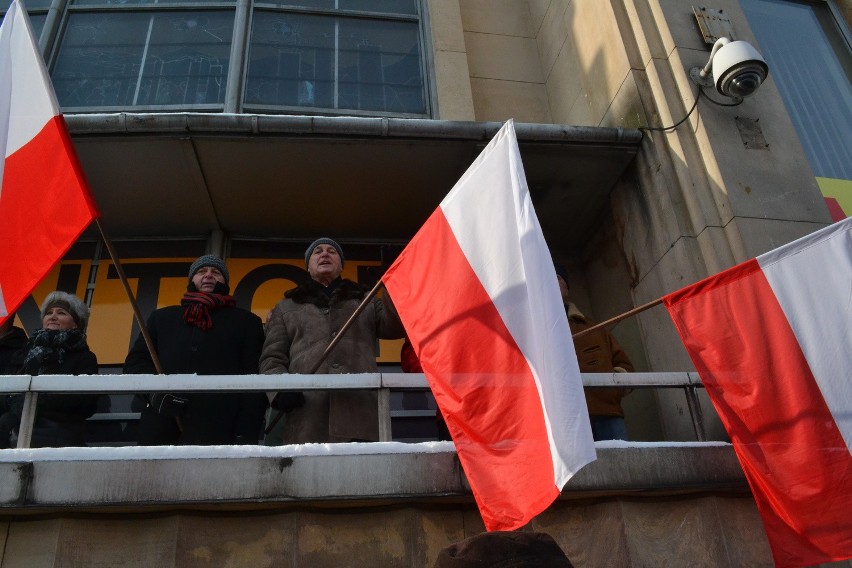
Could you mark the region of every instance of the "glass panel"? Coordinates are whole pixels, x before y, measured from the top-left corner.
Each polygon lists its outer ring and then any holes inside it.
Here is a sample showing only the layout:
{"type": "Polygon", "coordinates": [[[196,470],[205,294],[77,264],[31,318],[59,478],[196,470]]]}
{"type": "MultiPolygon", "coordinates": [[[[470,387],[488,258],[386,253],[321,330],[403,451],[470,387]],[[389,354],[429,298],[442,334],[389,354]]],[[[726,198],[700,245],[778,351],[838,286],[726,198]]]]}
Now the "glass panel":
{"type": "Polygon", "coordinates": [[[425,109],[418,29],[417,23],[354,19],[265,12],[258,11],[254,17],[250,50],[246,94],[246,103],[424,114],[425,109]]]}
{"type": "Polygon", "coordinates": [[[111,13],[70,13],[52,78],[60,105],[64,107],[127,107],[139,105],[184,105],[215,104],[223,102],[234,16],[233,12],[190,12],[142,13],[115,12],[111,13]]]}
{"type": "Polygon", "coordinates": [[[358,19],[340,20],[339,82],[340,108],[346,108],[404,113],[425,113],[418,31],[418,24],[401,22],[384,22],[358,19]]]}
{"type": "MultiPolygon", "coordinates": [[[[52,0],[26,0],[25,3],[28,12],[35,11],[46,10],[50,7],[52,0]]],[[[11,4],[12,0],[0,0],[0,11],[5,13],[11,4]]]]}
{"type": "Polygon", "coordinates": [[[36,14],[34,15],[30,15],[30,20],[36,40],[40,37],[42,31],[48,14],[36,14]]]}
{"type": "Polygon", "coordinates": [[[417,15],[417,10],[415,0],[338,0],[338,9],[351,10],[395,14],[402,14],[417,15]]]}
{"type": "Polygon", "coordinates": [[[336,9],[387,14],[417,15],[416,0],[277,0],[260,0],[260,2],[273,4],[283,7],[311,8],[332,10],[336,9]]]}
{"type": "Polygon", "coordinates": [[[209,3],[222,4],[235,4],[237,0],[71,0],[71,3],[76,6],[87,5],[145,5],[168,4],[192,4],[209,3]]]}
{"type": "Polygon", "coordinates": [[[826,6],[782,0],[741,0],[741,4],[770,68],[770,77],[775,80],[816,176],[841,179],[852,179],[852,54],[826,6]]]}

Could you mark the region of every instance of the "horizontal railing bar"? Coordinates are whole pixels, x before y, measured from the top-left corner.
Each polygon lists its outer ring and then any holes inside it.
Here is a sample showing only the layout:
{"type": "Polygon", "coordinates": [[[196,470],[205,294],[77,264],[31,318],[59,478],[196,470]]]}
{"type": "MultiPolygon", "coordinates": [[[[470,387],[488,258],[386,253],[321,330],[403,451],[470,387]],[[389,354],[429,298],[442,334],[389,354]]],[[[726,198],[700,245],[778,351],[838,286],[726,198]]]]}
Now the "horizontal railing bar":
{"type": "MultiPolygon", "coordinates": [[[[365,373],[361,374],[336,374],[314,375],[291,374],[259,375],[196,375],[190,374],[156,375],[44,375],[31,377],[24,375],[0,375],[0,393],[44,392],[63,393],[101,393],[106,394],[160,392],[216,392],[220,391],[239,392],[293,390],[299,391],[349,389],[428,389],[429,385],[424,375],[419,373],[365,373]]],[[[650,373],[582,373],[583,386],[592,387],[658,388],[681,388],[691,386],[703,386],[696,372],[654,372],[650,373]]]]}

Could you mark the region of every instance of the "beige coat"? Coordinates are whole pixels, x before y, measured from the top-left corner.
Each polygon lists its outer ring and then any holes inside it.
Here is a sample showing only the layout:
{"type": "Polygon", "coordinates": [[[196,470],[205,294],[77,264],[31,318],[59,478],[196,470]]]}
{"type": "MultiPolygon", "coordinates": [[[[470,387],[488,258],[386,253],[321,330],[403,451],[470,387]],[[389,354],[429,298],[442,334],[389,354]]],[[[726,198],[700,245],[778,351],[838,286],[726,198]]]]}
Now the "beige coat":
{"type": "MultiPolygon", "coordinates": [[[[304,374],[309,373],[333,338],[349,318],[366,295],[366,289],[351,280],[342,280],[329,298],[320,284],[313,280],[285,293],[284,298],[271,310],[266,327],[266,337],[260,360],[260,371],[265,374],[284,373],[304,374]]],[[[357,440],[378,440],[377,392],[373,391],[341,391],[331,392],[305,392],[305,405],[286,413],[283,443],[329,442],[357,440]]],[[[316,372],[320,374],[335,374],[376,372],[377,338],[394,339],[403,337],[404,330],[392,305],[374,297],[316,372]]]]}

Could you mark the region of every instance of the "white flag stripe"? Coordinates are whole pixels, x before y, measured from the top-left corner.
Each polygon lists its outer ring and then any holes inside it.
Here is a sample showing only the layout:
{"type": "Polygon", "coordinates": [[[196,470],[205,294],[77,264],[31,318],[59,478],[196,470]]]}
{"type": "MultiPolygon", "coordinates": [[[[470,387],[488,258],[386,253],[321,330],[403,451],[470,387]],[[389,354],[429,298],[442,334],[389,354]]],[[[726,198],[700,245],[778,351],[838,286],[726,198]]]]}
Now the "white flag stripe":
{"type": "Polygon", "coordinates": [[[46,123],[59,113],[58,105],[51,89],[45,89],[44,84],[50,85],[50,79],[32,35],[32,31],[25,13],[16,0],[7,11],[0,34],[0,47],[5,57],[15,53],[6,69],[0,63],[0,70],[4,73],[0,78],[1,89],[10,91],[10,113],[3,113],[1,120],[8,116],[8,123],[0,125],[8,134],[5,146],[4,157],[8,157],[29,142],[42,130],[46,123]]]}
{"type": "Polygon", "coordinates": [[[789,322],[810,368],[848,448],[852,451],[852,217],[756,258],[789,322]]]}
{"type": "Polygon", "coordinates": [[[441,204],[442,210],[464,254],[531,368],[544,410],[556,481],[559,489],[584,465],[595,459],[594,447],[576,358],[550,255],[530,201],[511,120],[506,124],[441,204]]]}

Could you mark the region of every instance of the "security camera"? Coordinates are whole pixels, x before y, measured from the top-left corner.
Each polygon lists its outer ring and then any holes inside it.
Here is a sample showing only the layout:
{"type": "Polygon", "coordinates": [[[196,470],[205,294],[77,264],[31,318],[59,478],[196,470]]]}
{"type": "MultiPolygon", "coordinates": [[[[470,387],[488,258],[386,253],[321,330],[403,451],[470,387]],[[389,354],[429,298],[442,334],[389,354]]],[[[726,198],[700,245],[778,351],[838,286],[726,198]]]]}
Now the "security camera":
{"type": "Polygon", "coordinates": [[[722,95],[734,98],[744,98],[754,93],[767,77],[769,69],[764,59],[752,45],[744,41],[732,41],[724,37],[717,40],[712,49],[709,60],[703,69],[696,67],[690,71],[690,76],[695,83],[702,86],[715,86],[716,90],[722,95]],[[712,64],[712,83],[709,76],[712,64]]]}

